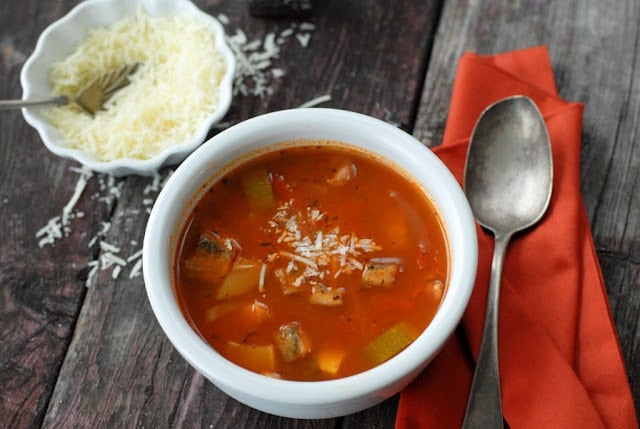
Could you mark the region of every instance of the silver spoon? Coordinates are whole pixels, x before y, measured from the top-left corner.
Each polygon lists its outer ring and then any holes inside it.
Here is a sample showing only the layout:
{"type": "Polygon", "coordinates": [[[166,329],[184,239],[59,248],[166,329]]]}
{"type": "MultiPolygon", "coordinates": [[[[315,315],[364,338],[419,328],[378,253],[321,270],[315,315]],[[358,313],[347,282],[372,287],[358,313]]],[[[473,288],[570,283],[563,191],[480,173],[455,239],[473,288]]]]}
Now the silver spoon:
{"type": "Polygon", "coordinates": [[[474,214],[480,225],[494,233],[495,241],[485,318],[481,344],[464,421],[463,428],[502,428],[503,424],[498,359],[498,308],[503,260],[510,239],[513,234],[537,223],[546,211],[551,197],[553,174],[552,157],[549,136],[540,112],[531,99],[523,96],[514,96],[492,104],[481,115],[474,128],[467,155],[464,180],[464,188],[474,214]]]}

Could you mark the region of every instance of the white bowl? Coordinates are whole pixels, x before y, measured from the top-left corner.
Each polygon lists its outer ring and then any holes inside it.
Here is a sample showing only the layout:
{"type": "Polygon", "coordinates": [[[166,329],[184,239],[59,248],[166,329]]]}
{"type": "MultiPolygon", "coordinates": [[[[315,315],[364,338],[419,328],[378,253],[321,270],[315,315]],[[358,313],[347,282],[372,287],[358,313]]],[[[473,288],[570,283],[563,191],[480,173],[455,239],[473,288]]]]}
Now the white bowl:
{"type": "Polygon", "coordinates": [[[226,393],[241,402],[262,411],[286,417],[301,418],[329,418],[356,412],[377,404],[397,393],[421,372],[439,351],[458,324],[469,300],[475,277],[477,261],[477,238],[472,213],[463,192],[450,172],[432,152],[408,134],[382,121],[360,114],[340,110],[311,108],[280,111],[256,117],[229,128],[207,141],[180,165],[159,194],[151,213],[145,234],[143,250],[143,271],[149,301],[160,325],[177,350],[193,367],[226,393]],[[443,300],[433,320],[422,334],[409,346],[390,360],[368,371],[344,378],[328,381],[305,382],[274,379],[246,370],[226,360],[202,339],[187,323],[177,303],[172,282],[172,265],[176,252],[178,238],[188,213],[213,181],[227,172],[230,161],[247,157],[254,150],[294,139],[315,139],[339,141],[364,148],[387,159],[420,183],[437,207],[444,223],[450,248],[450,280],[443,300]]]}
{"type": "Polygon", "coordinates": [[[210,28],[215,34],[217,48],[226,63],[226,71],[220,85],[218,105],[199,126],[194,134],[186,141],[165,150],[153,158],[145,160],[126,158],[106,162],[98,160],[90,154],[63,145],[61,132],[51,125],[42,113],[42,108],[23,108],[22,112],[26,121],[38,131],[46,147],[55,154],[67,158],[76,160],[94,171],[120,176],[129,174],[150,175],[163,166],[179,163],[204,141],[212,125],[222,119],[231,105],[233,77],[235,70],[235,58],[226,42],[223,27],[216,19],[200,10],[188,0],[87,0],[80,3],[66,15],[46,28],[40,36],[33,53],[26,61],[20,75],[21,84],[23,88],[23,100],[45,98],[51,96],[51,89],[49,75],[52,64],[62,60],[71,54],[78,45],[96,28],[113,24],[128,16],[135,16],[142,8],[149,16],[156,17],[172,15],[178,13],[187,13],[210,28]]]}

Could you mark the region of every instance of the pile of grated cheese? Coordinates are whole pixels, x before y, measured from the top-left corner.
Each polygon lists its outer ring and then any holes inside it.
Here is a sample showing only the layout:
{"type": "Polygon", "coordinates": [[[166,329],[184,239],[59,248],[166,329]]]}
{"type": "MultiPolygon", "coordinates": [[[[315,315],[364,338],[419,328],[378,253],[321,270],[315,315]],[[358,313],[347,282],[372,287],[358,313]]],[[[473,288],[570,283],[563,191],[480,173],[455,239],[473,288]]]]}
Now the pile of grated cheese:
{"type": "Polygon", "coordinates": [[[296,271],[301,273],[293,282],[294,287],[300,287],[304,282],[315,285],[330,276],[336,279],[341,275],[363,270],[365,261],[358,258],[366,253],[382,250],[381,246],[377,245],[373,239],[367,238],[360,238],[353,234],[342,234],[337,226],[325,231],[321,228],[327,225],[320,221],[329,217],[325,212],[307,207],[307,212],[296,212],[293,200],[281,205],[269,223],[267,231],[272,232],[278,237],[276,242],[287,244],[293,252],[281,251],[268,255],[269,263],[282,258],[289,259],[286,272],[296,271]],[[338,263],[338,271],[332,272],[331,261],[334,257],[338,263]]]}
{"type": "Polygon", "coordinates": [[[209,27],[186,14],[181,14],[165,17],[151,17],[141,12],[135,16],[126,18],[110,26],[97,29],[67,58],[53,66],[50,76],[54,94],[75,94],[93,78],[121,66],[138,62],[142,65],[131,78],[131,83],[115,94],[102,111],[92,117],[73,106],[56,107],[46,112],[49,121],[65,136],[65,144],[91,154],[101,161],[108,161],[120,158],[149,159],[171,146],[181,143],[191,138],[200,124],[218,106],[218,86],[226,70],[225,62],[215,46],[215,35],[209,27]]]}

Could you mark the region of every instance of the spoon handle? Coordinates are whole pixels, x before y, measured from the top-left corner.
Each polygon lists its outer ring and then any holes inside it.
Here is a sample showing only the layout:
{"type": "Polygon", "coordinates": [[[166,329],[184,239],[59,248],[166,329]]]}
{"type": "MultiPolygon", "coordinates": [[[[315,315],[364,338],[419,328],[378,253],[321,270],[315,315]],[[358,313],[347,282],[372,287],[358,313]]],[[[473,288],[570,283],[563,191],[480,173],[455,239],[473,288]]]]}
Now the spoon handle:
{"type": "Polygon", "coordinates": [[[501,276],[504,257],[511,234],[503,234],[497,233],[495,237],[495,244],[492,263],[485,318],[481,344],[463,425],[463,429],[488,428],[503,428],[503,422],[498,357],[498,314],[501,276]]]}
{"type": "Polygon", "coordinates": [[[0,111],[5,110],[16,109],[24,107],[37,106],[53,104],[57,104],[59,105],[66,104],[68,101],[67,97],[61,96],[50,98],[45,99],[29,100],[0,100],[0,111]]]}

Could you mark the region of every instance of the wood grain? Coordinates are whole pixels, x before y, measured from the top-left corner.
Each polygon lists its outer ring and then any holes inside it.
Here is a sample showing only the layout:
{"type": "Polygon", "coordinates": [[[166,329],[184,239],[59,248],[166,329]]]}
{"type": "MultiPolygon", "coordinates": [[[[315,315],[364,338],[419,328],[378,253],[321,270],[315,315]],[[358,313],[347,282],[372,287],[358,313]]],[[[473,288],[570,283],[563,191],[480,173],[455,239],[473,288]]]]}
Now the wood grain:
{"type": "MultiPolygon", "coordinates": [[[[75,164],[50,154],[17,110],[0,114],[0,371],[0,422],[9,427],[285,427],[308,428],[349,427],[393,427],[398,396],[372,408],[343,418],[307,421],[281,418],[255,411],[226,396],[191,368],[164,337],[149,308],[141,275],[132,277],[135,258],[116,276],[113,267],[97,271],[85,287],[91,264],[110,253],[99,247],[100,239],[118,248],[120,258],[134,257],[141,246],[148,210],[157,193],[150,178],[129,177],[111,184],[103,174],[91,177],[75,209],[69,234],[51,245],[39,246],[36,234],[52,217],[60,215],[79,181],[75,164]]],[[[539,44],[548,45],[558,87],[564,99],[585,102],[582,189],[635,399],[640,414],[640,181],[640,154],[635,143],[640,133],[640,4],[634,0],[565,2],[526,0],[514,2],[448,0],[434,1],[403,0],[390,3],[382,0],[316,1],[314,14],[307,20],[315,25],[306,48],[294,37],[287,40],[273,66],[284,70],[284,77],[270,79],[271,93],[263,97],[237,96],[225,121],[235,122],[265,112],[297,106],[322,94],[332,96],[326,106],[367,113],[400,126],[429,146],[437,146],[442,138],[457,61],[466,49],[487,54],[539,44]]],[[[20,98],[19,72],[42,30],[77,4],[78,0],[46,2],[27,0],[19,2],[0,2],[0,99],[20,98]]],[[[213,16],[224,14],[229,20],[225,27],[228,35],[243,30],[252,41],[270,33],[279,34],[300,20],[250,18],[247,0],[198,0],[194,3],[213,16]]]]}
{"type": "MultiPolygon", "coordinates": [[[[48,153],[35,131],[26,125],[18,110],[0,114],[0,271],[0,333],[2,340],[0,353],[0,418],[7,427],[36,427],[42,421],[71,337],[85,293],[81,272],[93,253],[80,236],[84,234],[91,235],[110,212],[108,204],[89,199],[82,200],[77,208],[87,215],[74,221],[74,232],[54,246],[39,247],[36,233],[51,218],[59,214],[76,185],[77,175],[68,170],[70,164],[48,153]]],[[[0,6],[0,99],[20,98],[19,72],[43,28],[60,15],[67,5],[58,2],[40,10],[37,2],[12,3],[3,2],[0,6]]]]}
{"type": "MultiPolygon", "coordinates": [[[[116,274],[113,267],[98,271],[85,287],[91,261],[99,261],[109,252],[97,244],[101,240],[118,249],[117,256],[126,258],[137,253],[141,245],[149,204],[156,194],[144,194],[152,179],[129,177],[117,182],[120,196],[111,195],[107,204],[101,201],[108,194],[107,177],[94,174],[76,207],[86,215],[73,221],[72,234],[41,250],[34,234],[51,217],[59,213],[72,194],[79,175],[68,170],[73,164],[52,156],[43,148],[36,133],[23,122],[18,112],[11,112],[0,118],[3,141],[0,174],[4,204],[0,223],[10,236],[0,244],[3,292],[0,313],[5,347],[1,355],[3,388],[0,417],[20,427],[109,427],[118,426],[161,427],[332,427],[342,425],[342,419],[309,421],[285,419],[255,411],[226,396],[196,372],[177,354],[158,326],[148,305],[141,276],[130,278],[132,263],[116,274]],[[111,229],[100,235],[106,221],[111,229]]],[[[331,95],[328,105],[367,113],[409,129],[422,82],[427,51],[437,19],[437,2],[424,6],[415,1],[401,1],[392,10],[382,1],[335,1],[319,4],[309,21],[315,25],[306,48],[294,37],[286,42],[273,66],[283,69],[285,76],[271,81],[272,93],[263,97],[237,96],[227,119],[233,122],[272,110],[295,107],[320,95],[331,95]]],[[[77,2],[65,1],[49,5],[31,0],[20,4],[3,4],[2,40],[13,39],[2,50],[1,99],[20,96],[18,73],[42,28],[68,11],[77,2]]],[[[298,21],[250,18],[246,2],[228,1],[194,2],[212,15],[228,16],[227,34],[243,30],[251,40],[264,38],[270,32],[278,34],[298,21]]],[[[393,422],[397,397],[363,414],[357,418],[372,422],[393,422]]]]}
{"type": "Polygon", "coordinates": [[[640,415],[640,282],[639,269],[640,235],[640,151],[637,144],[640,128],[640,28],[640,4],[632,0],[622,2],[606,1],[561,2],[529,1],[503,3],[486,0],[478,2],[450,1],[445,3],[432,52],[418,113],[414,135],[430,147],[437,146],[442,139],[457,61],[466,50],[487,54],[543,44],[548,46],[559,93],[564,99],[585,103],[581,182],[584,201],[592,226],[592,230],[625,360],[637,410],[640,415]]]}

